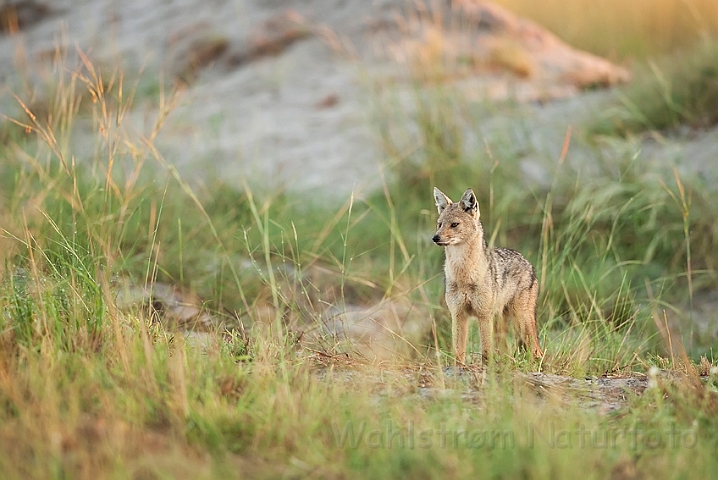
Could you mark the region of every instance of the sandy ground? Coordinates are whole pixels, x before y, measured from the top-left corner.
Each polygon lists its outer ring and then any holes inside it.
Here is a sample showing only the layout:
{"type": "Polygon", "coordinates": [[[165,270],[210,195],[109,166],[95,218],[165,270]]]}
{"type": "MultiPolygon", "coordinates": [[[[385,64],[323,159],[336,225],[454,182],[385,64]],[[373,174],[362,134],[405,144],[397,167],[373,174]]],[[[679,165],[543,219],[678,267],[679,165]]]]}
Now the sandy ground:
{"type": "MultiPolygon", "coordinates": [[[[376,174],[377,155],[365,115],[360,66],[332,50],[325,39],[315,36],[292,45],[281,55],[251,62],[240,68],[230,68],[224,65],[208,66],[191,88],[185,90],[156,142],[161,153],[187,177],[213,174],[238,183],[244,176],[252,183],[294,187],[303,190],[332,186],[331,191],[344,194],[376,174]],[[329,109],[316,106],[330,95],[338,99],[329,109]]],[[[144,76],[157,78],[161,70],[171,72],[181,63],[187,37],[201,38],[214,36],[226,39],[231,49],[241,48],[252,25],[295,6],[312,22],[327,23],[347,36],[356,36],[356,29],[361,30],[363,12],[375,8],[367,2],[320,1],[308,2],[257,1],[253,2],[201,1],[132,1],[128,2],[61,0],[52,4],[52,15],[16,35],[0,37],[0,70],[6,82],[2,102],[11,113],[19,112],[7,94],[21,88],[21,78],[14,77],[15,65],[31,63],[39,52],[51,52],[56,44],[76,45],[86,51],[97,64],[109,66],[120,62],[128,72],[144,69],[144,76]]],[[[149,122],[155,115],[140,106],[133,113],[133,124],[146,133],[152,126],[149,122]]],[[[39,76],[29,64],[24,74],[31,78],[39,76]]]]}

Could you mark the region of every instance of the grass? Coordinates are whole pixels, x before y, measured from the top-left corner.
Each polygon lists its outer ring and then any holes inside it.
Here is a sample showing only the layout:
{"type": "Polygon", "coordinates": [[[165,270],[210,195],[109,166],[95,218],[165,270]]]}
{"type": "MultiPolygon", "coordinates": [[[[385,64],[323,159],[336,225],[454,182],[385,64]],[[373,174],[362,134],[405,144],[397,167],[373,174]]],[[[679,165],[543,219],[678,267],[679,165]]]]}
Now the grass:
{"type": "MultiPolygon", "coordinates": [[[[104,75],[87,58],[77,70],[58,69],[62,93],[43,116],[20,117],[0,148],[0,214],[3,269],[0,278],[0,471],[3,478],[105,478],[444,477],[569,478],[581,467],[590,478],[708,478],[717,467],[714,453],[718,440],[716,375],[701,381],[697,373],[711,373],[716,338],[690,345],[689,335],[661,324],[663,309],[677,308],[699,288],[715,286],[718,210],[701,181],[667,171],[646,171],[637,159],[596,157],[599,175],[584,175],[569,168],[565,148],[550,189],[525,189],[517,151],[488,139],[483,147],[469,148],[466,131],[481,131],[481,117],[445,86],[416,88],[408,111],[386,91],[376,104],[380,137],[387,160],[384,188],[362,199],[348,198],[342,206],[316,206],[284,193],[261,197],[250,184],[238,191],[219,181],[204,186],[187,183],[152,145],[173,103],[172,93],[160,90],[155,126],[143,136],[124,126],[124,115],[132,108],[133,92],[117,71],[104,75]],[[540,336],[548,356],[539,364],[512,349],[490,370],[474,368],[459,376],[451,369],[449,318],[441,303],[441,250],[430,244],[435,218],[431,193],[433,184],[454,195],[471,185],[479,195],[483,220],[493,243],[518,248],[535,264],[542,286],[539,310],[540,336]],[[357,341],[321,332],[336,309],[373,306],[382,300],[397,307],[410,303],[404,326],[427,325],[411,349],[376,360],[362,353],[357,341]],[[123,280],[139,286],[161,281],[198,293],[218,321],[199,345],[183,332],[162,326],[146,308],[118,309],[116,285],[123,280]],[[561,383],[541,389],[525,380],[536,370],[568,376],[639,375],[649,371],[654,386],[640,395],[622,393],[626,403],[609,415],[587,406],[587,392],[561,383]],[[82,107],[94,125],[88,138],[73,119],[82,107]],[[76,136],[98,147],[87,156],[74,149],[76,136]],[[652,365],[670,370],[668,377],[654,375],[652,365]]],[[[470,351],[480,351],[474,331],[470,351]]]]}
{"type": "Polygon", "coordinates": [[[718,123],[718,70],[715,65],[718,60],[718,46],[714,39],[705,39],[697,47],[651,62],[638,72],[633,83],[619,91],[615,104],[606,109],[592,127],[592,133],[599,135],[627,135],[650,131],[671,129],[675,130],[682,126],[698,129],[707,128],[718,123]]]}
{"type": "Polygon", "coordinates": [[[635,79],[628,85],[619,89],[615,101],[604,109],[589,130],[592,135],[624,136],[651,131],[674,130],[682,126],[701,129],[715,125],[718,120],[718,88],[716,64],[718,53],[715,39],[718,34],[718,4],[710,0],[643,0],[628,2],[610,0],[601,2],[579,1],[565,2],[551,1],[538,3],[524,0],[501,0],[497,3],[544,26],[571,45],[621,63],[634,65],[635,79]]]}

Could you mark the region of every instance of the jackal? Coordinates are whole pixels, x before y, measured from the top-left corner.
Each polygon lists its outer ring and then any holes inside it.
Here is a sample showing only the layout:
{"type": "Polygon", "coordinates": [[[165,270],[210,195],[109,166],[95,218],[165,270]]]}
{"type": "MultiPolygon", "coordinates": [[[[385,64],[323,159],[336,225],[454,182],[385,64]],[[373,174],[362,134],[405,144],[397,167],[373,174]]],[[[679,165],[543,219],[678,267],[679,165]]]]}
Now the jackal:
{"type": "Polygon", "coordinates": [[[536,318],[538,283],[533,266],[518,252],[510,249],[488,247],[480,217],[478,202],[472,189],[467,189],[458,203],[453,203],[440,189],[434,188],[434,196],[439,215],[437,223],[437,231],[432,240],[439,246],[445,247],[446,259],[445,264],[446,302],[452,317],[452,341],[456,362],[465,363],[469,316],[474,316],[478,319],[483,360],[488,361],[494,345],[494,318],[497,313],[502,315],[504,322],[497,325],[496,332],[500,342],[504,342],[508,317],[514,318],[520,343],[529,349],[533,357],[544,357],[537,336],[536,318]]]}

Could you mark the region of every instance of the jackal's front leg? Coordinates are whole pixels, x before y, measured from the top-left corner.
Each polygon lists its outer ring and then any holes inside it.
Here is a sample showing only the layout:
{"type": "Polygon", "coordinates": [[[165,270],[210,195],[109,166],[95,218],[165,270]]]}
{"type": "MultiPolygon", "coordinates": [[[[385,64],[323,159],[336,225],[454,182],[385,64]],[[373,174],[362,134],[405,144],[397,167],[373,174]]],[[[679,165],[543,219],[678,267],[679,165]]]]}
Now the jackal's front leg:
{"type": "Polygon", "coordinates": [[[468,334],[468,315],[464,309],[458,309],[455,311],[451,309],[452,323],[452,345],[456,363],[464,364],[466,360],[466,353],[468,334]]]}
{"type": "Polygon", "coordinates": [[[479,327],[482,355],[483,362],[486,364],[492,356],[494,347],[494,325],[493,327],[494,317],[493,312],[489,309],[478,313],[477,316],[479,327]]]}

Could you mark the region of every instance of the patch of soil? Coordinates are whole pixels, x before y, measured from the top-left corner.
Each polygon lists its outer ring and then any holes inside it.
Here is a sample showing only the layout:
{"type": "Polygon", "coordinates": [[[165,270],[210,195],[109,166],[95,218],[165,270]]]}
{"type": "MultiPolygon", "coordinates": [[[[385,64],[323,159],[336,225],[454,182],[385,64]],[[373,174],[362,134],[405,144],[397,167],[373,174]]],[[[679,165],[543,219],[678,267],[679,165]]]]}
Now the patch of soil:
{"type": "MultiPolygon", "coordinates": [[[[361,385],[378,398],[385,396],[413,396],[428,400],[460,397],[463,401],[481,408],[487,397],[487,387],[494,377],[489,376],[484,368],[478,365],[471,365],[463,367],[446,367],[439,371],[432,365],[399,366],[379,363],[368,364],[342,356],[315,355],[316,374],[321,380],[361,385]]],[[[538,404],[549,404],[562,408],[577,408],[602,414],[609,414],[628,407],[632,398],[642,396],[647,390],[689,379],[685,374],[671,371],[658,371],[647,374],[636,373],[629,375],[576,378],[562,375],[539,372],[524,373],[520,372],[507,373],[503,380],[513,382],[515,395],[531,394],[538,404]]],[[[700,376],[702,381],[708,381],[709,376],[700,376]]]]}

